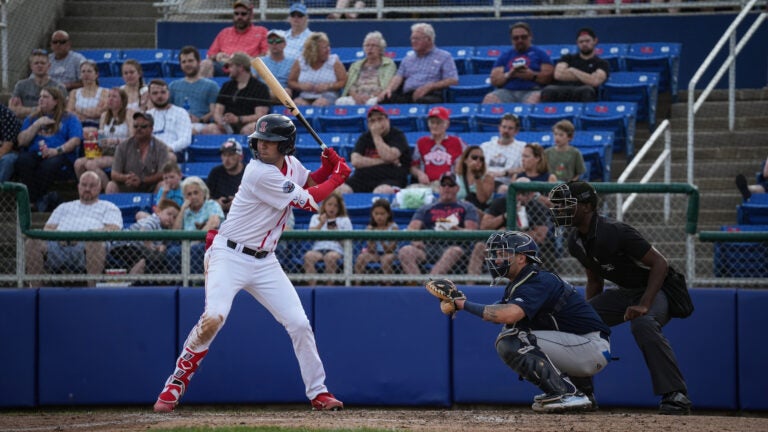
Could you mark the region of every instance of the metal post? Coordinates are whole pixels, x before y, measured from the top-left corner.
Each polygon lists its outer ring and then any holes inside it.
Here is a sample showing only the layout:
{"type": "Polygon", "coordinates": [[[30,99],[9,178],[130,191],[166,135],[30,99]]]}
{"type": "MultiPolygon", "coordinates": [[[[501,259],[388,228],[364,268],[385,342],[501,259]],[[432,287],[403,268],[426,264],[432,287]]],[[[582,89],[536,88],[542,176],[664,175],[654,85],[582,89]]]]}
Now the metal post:
{"type": "Polygon", "coordinates": [[[2,57],[0,60],[0,74],[2,77],[2,88],[4,92],[9,89],[9,76],[8,53],[8,38],[7,15],[7,9],[6,5],[8,0],[0,0],[0,43],[2,46],[2,57]]]}
{"type": "Polygon", "coordinates": [[[736,69],[735,71],[736,64],[735,59],[737,54],[736,51],[736,34],[732,33],[729,39],[729,56],[733,58],[729,67],[728,113],[729,113],[728,119],[729,131],[733,133],[735,124],[735,93],[736,69]]]}
{"type": "Polygon", "coordinates": [[[353,240],[348,239],[343,241],[344,250],[343,267],[344,281],[345,279],[345,286],[351,286],[351,279],[350,279],[354,272],[353,251],[353,240]]]}
{"type": "Polygon", "coordinates": [[[190,281],[190,277],[191,267],[190,263],[191,259],[191,255],[190,251],[191,247],[191,240],[182,240],[181,245],[181,262],[182,284],[185,287],[189,287],[190,281]]]}
{"type": "MultiPolygon", "coordinates": [[[[668,156],[665,160],[664,165],[664,182],[668,185],[671,181],[671,156],[672,152],[671,145],[671,128],[667,127],[664,133],[665,147],[665,151],[668,152],[668,156]]],[[[671,193],[666,193],[664,197],[664,214],[665,222],[669,222],[671,213],[671,193]]]]}

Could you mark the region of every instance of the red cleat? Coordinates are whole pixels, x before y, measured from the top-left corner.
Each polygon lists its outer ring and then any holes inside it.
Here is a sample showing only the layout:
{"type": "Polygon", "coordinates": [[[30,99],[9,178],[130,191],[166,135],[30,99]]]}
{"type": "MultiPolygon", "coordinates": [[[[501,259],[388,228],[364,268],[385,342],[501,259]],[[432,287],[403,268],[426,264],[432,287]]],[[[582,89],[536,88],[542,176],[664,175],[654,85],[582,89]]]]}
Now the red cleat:
{"type": "Polygon", "coordinates": [[[343,410],[343,403],[335,398],[331,393],[326,392],[318,395],[311,401],[312,409],[318,411],[330,410],[332,411],[343,410]]]}

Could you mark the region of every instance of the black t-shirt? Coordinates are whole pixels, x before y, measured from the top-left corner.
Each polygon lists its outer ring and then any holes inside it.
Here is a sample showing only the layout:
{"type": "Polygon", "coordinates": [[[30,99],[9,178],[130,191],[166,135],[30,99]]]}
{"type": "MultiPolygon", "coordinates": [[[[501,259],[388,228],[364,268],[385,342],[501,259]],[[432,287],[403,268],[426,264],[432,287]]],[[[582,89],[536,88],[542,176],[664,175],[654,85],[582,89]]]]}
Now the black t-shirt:
{"type": "MultiPolygon", "coordinates": [[[[382,184],[387,184],[400,187],[406,187],[411,164],[411,151],[404,133],[396,127],[391,127],[389,133],[383,137],[384,142],[390,146],[398,149],[401,154],[399,160],[400,166],[390,163],[361,168],[356,168],[354,173],[348,182],[356,192],[368,192],[382,184]]],[[[353,152],[369,158],[379,158],[371,133],[368,131],[360,135],[355,145],[353,152]]]]}
{"type": "Polygon", "coordinates": [[[224,83],[217,97],[216,103],[224,105],[224,113],[230,113],[239,116],[253,115],[257,106],[270,106],[270,96],[268,86],[251,76],[246,86],[242,89],[238,89],[238,84],[236,80],[230,80],[224,83]]]}
{"type": "Polygon", "coordinates": [[[227,173],[223,165],[218,165],[211,169],[207,179],[206,183],[210,191],[210,198],[215,200],[224,196],[234,196],[238,189],[243,177],[244,169],[237,175],[233,176],[227,173]]]}
{"type": "MultiPolygon", "coordinates": [[[[610,71],[610,65],[607,61],[595,56],[589,59],[584,59],[578,54],[566,54],[561,57],[557,63],[564,62],[570,66],[590,74],[601,68],[609,77],[610,71]]],[[[559,85],[582,85],[582,83],[577,81],[555,81],[554,84],[559,85]]]]}
{"type": "Polygon", "coordinates": [[[652,246],[636,229],[625,223],[602,216],[595,215],[592,220],[592,227],[589,233],[583,238],[576,229],[572,229],[568,237],[568,252],[583,265],[605,279],[625,288],[641,290],[646,290],[650,269],[642,264],[641,259],[649,251],[652,246]]]}

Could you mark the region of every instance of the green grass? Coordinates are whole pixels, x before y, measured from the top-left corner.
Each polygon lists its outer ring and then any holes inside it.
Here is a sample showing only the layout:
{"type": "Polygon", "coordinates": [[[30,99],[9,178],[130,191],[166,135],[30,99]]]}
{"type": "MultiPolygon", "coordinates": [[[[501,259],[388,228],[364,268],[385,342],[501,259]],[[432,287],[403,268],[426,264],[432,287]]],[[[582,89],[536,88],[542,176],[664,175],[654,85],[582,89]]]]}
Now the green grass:
{"type": "Polygon", "coordinates": [[[270,426],[258,426],[252,427],[241,426],[237,427],[189,427],[181,428],[159,429],[152,430],[163,432],[209,432],[213,431],[218,432],[391,432],[393,429],[378,429],[362,428],[350,429],[346,428],[342,429],[334,428],[335,429],[301,428],[272,427],[270,426]]]}

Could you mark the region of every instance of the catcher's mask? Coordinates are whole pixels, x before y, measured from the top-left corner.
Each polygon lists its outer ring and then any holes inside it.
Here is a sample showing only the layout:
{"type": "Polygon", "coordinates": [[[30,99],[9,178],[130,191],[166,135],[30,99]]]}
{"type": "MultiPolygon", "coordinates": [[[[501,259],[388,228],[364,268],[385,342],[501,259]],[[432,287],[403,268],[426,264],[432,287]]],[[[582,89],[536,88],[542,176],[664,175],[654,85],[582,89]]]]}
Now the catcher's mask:
{"type": "Polygon", "coordinates": [[[278,151],[284,155],[292,155],[295,151],[296,127],[288,117],[281,114],[268,114],[260,118],[255,125],[255,132],[248,136],[248,143],[254,158],[258,158],[258,140],[278,142],[278,151]]]}
{"type": "Polygon", "coordinates": [[[557,227],[569,227],[573,225],[573,220],[578,203],[591,203],[594,209],[597,207],[597,195],[593,186],[587,182],[579,181],[572,181],[572,182],[561,184],[551,190],[548,197],[552,204],[550,211],[557,227]]]}
{"type": "Polygon", "coordinates": [[[522,254],[526,256],[528,262],[532,262],[538,264],[543,264],[538,255],[539,251],[538,247],[532,237],[525,233],[517,231],[508,231],[503,233],[495,233],[490,236],[486,242],[486,263],[493,278],[506,277],[510,267],[509,260],[513,258],[516,254],[522,254]],[[496,262],[500,260],[501,264],[496,262]]]}

